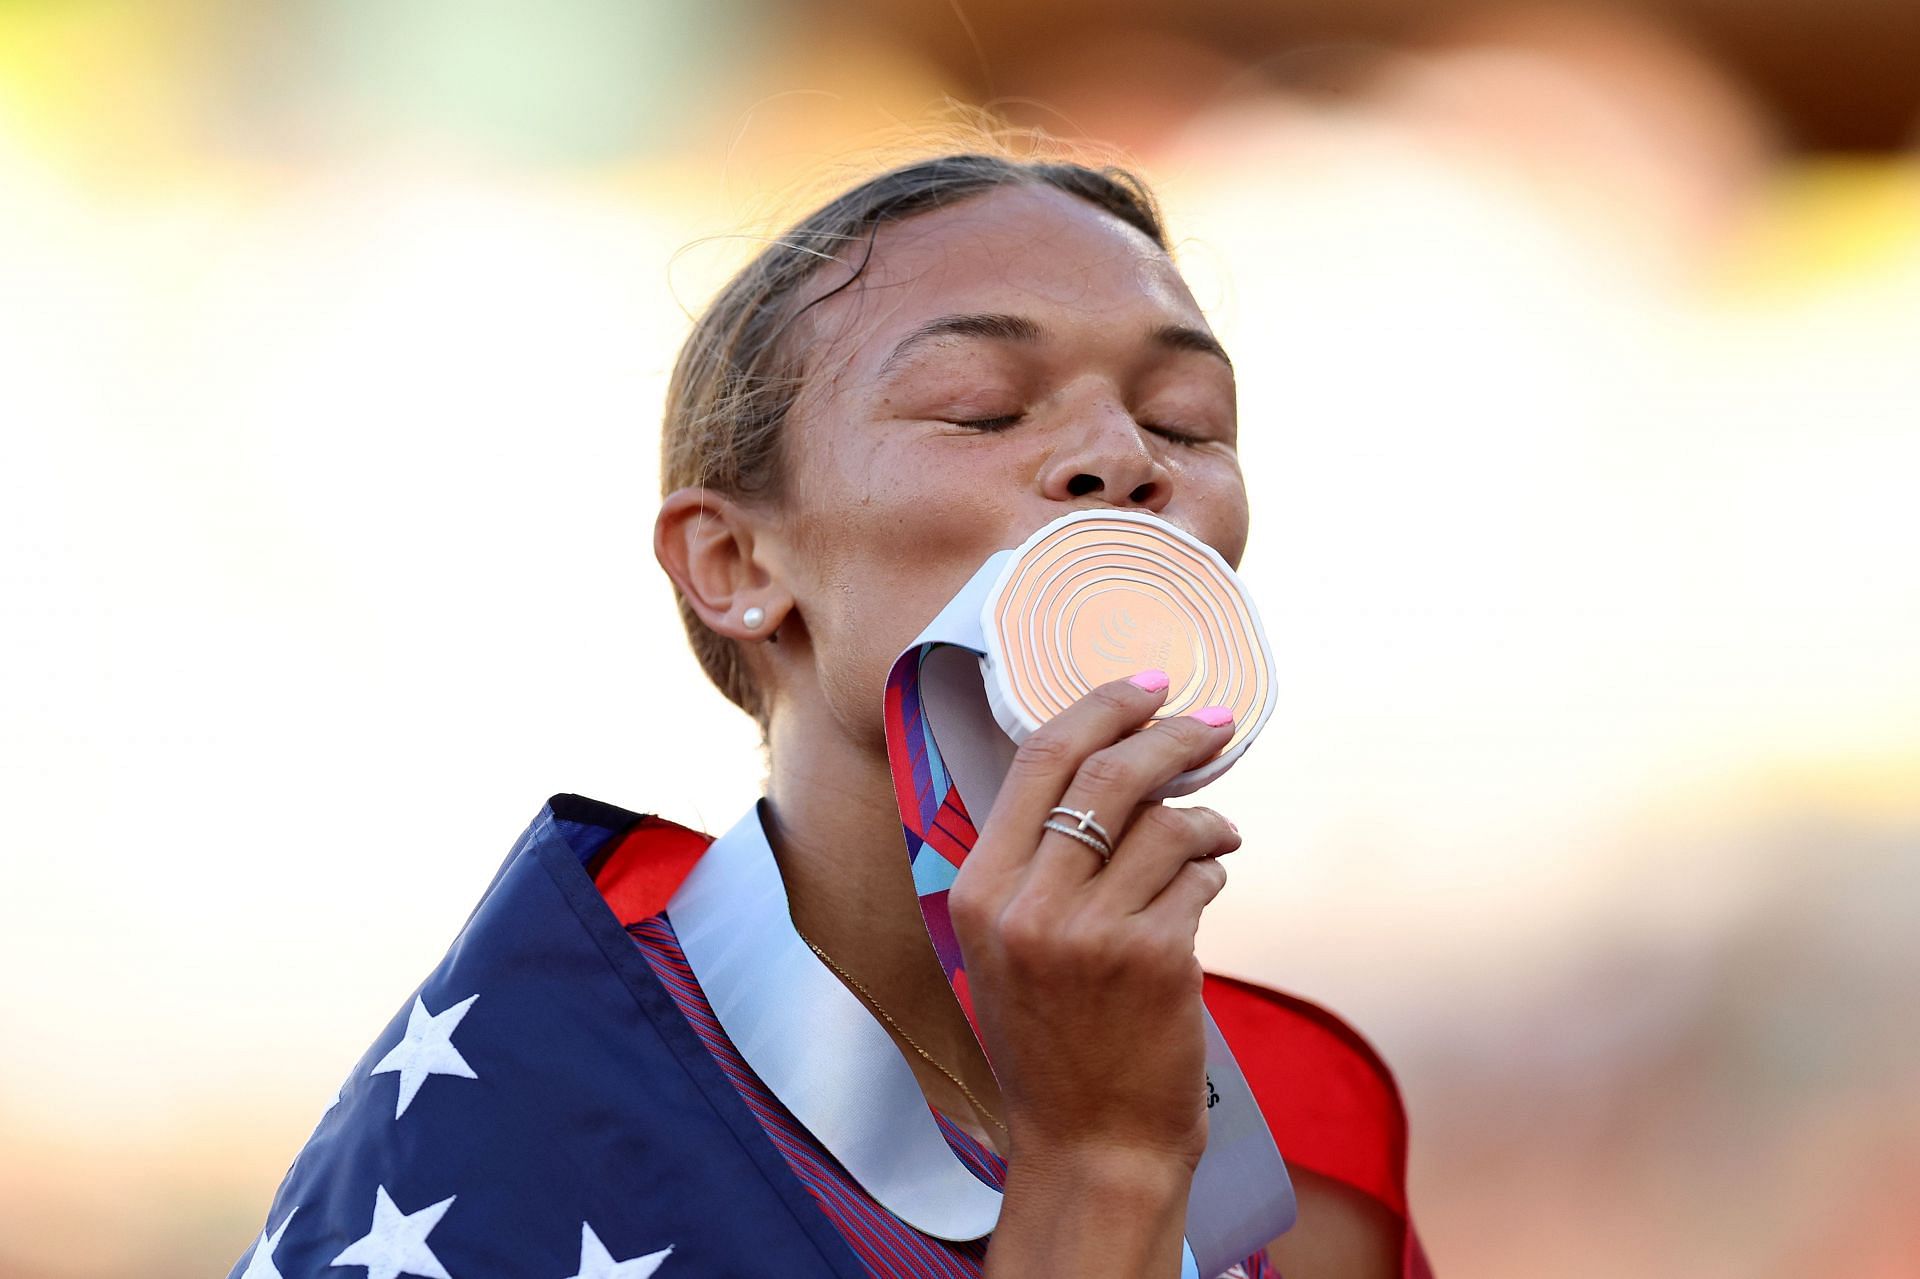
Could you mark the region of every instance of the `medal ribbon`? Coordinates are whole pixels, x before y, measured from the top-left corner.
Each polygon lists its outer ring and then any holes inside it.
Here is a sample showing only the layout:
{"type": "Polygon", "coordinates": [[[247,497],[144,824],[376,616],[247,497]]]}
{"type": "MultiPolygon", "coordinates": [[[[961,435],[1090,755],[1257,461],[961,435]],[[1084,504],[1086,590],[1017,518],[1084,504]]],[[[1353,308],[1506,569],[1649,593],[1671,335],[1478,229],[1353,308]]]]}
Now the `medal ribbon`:
{"type": "Polygon", "coordinates": [[[922,914],[935,950],[964,1012],[978,1033],[961,953],[953,932],[948,906],[948,891],[977,839],[977,830],[957,787],[946,769],[925,714],[921,696],[920,663],[932,645],[911,649],[895,662],[885,688],[885,719],[888,751],[908,854],[922,914]]]}
{"type": "MultiPolygon", "coordinates": [[[[883,703],[887,749],[909,863],[928,934],[959,1003],[979,1037],[963,957],[954,934],[948,904],[949,891],[977,838],[977,828],[955,773],[965,779],[982,814],[990,809],[1013,746],[991,719],[978,658],[984,652],[979,604],[1012,552],[994,555],[890,669],[883,703]],[[974,661],[952,662],[957,650],[973,655],[974,661]],[[948,749],[944,754],[937,733],[946,734],[948,749]]],[[[1182,1269],[1198,1262],[1200,1274],[1219,1274],[1292,1226],[1296,1207],[1286,1170],[1252,1094],[1211,1016],[1206,1017],[1209,1145],[1195,1176],[1187,1220],[1189,1252],[1182,1269]]]]}
{"type": "MultiPolygon", "coordinates": [[[[942,1136],[911,1069],[878,1020],[811,952],[792,926],[789,903],[757,806],[711,844],[676,891],[667,910],[683,951],[720,1024],[756,1075],[877,1201],[902,1220],[937,1238],[980,1239],[992,1230],[999,1211],[1000,1193],[971,1174],[942,1136]]],[[[906,847],[929,938],[971,1025],[974,1011],[948,908],[948,892],[977,837],[973,814],[990,812],[1014,752],[1013,742],[995,718],[983,678],[983,602],[1013,551],[992,556],[890,669],[883,702],[887,747],[906,847]]],[[[1210,1015],[1206,1027],[1208,1143],[1193,1180],[1186,1217],[1181,1279],[1220,1274],[1289,1228],[1296,1211],[1286,1171],[1252,1094],[1210,1015]]]]}

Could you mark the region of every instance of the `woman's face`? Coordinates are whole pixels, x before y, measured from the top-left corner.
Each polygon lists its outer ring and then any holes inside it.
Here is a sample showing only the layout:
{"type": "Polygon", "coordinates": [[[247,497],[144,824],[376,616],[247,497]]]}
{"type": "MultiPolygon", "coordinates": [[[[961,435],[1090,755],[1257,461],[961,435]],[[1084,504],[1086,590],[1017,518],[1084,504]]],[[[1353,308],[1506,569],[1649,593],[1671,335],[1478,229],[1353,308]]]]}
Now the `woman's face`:
{"type": "MultiPolygon", "coordinates": [[[[785,428],[786,497],[771,550],[808,635],[824,701],[849,733],[880,741],[882,689],[890,663],[990,555],[1073,510],[1107,507],[1148,511],[1200,538],[1237,566],[1248,534],[1247,498],[1236,452],[1236,403],[1233,373],[1172,261],[1146,236],[1095,206],[1051,187],[998,188],[961,204],[882,227],[858,280],[807,310],[790,334],[804,352],[806,382],[785,428]]],[[[844,269],[828,269],[810,297],[846,280],[844,269]]]]}

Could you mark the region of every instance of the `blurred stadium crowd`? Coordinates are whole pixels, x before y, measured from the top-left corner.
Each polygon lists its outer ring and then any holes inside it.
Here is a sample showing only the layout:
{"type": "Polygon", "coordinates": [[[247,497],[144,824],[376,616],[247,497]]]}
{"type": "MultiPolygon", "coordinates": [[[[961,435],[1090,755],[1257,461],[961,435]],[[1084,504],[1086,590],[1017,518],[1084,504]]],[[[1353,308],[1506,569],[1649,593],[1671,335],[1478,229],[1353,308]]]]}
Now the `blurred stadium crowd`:
{"type": "Polygon", "coordinates": [[[1292,680],[1269,740],[1209,798],[1269,842],[1208,919],[1210,963],[1329,1001],[1371,1034],[1400,1075],[1413,1116],[1412,1201],[1438,1272],[1481,1279],[1920,1275],[1920,519],[1920,6],[1864,0],[1570,4],[905,0],[13,0],[0,13],[0,593],[17,650],[0,678],[0,798],[19,824],[0,871],[0,1279],[217,1275],[250,1243],[271,1190],[341,1071],[446,940],[509,840],[550,790],[573,789],[687,820],[732,811],[757,782],[745,732],[724,739],[741,771],[721,778],[583,726],[566,756],[492,745],[559,704],[648,702],[687,718],[713,714],[645,552],[660,391],[686,319],[762,231],[903,139],[985,104],[1013,123],[1113,144],[1160,189],[1194,289],[1242,368],[1242,435],[1256,530],[1246,566],[1292,680]],[[639,583],[605,635],[567,649],[514,602],[540,582],[582,590],[609,574],[639,583]],[[397,777],[473,810],[440,865],[392,869],[363,832],[412,817],[397,777]],[[623,676],[652,646],[685,677],[665,692],[623,676]]]}

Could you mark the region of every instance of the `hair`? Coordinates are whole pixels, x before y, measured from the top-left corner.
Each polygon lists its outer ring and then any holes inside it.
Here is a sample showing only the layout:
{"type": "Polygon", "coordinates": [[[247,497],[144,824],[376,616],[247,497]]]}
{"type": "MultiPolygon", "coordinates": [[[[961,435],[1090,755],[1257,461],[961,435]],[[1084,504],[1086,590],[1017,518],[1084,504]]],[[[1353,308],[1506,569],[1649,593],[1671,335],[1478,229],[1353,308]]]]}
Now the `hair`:
{"type": "MultiPolygon", "coordinates": [[[[680,351],[669,381],[661,444],[662,495],[693,485],[749,500],[777,504],[785,497],[785,423],[807,375],[804,352],[785,336],[807,308],[853,283],[865,268],[880,226],[949,206],[1004,186],[1048,186],[1086,200],[1142,232],[1163,250],[1171,250],[1155,197],[1138,175],[1116,164],[1089,165],[1062,158],[1027,159],[978,150],[929,157],[887,169],[848,188],[771,241],[721,289],[698,319],[680,351]],[[802,305],[803,289],[826,265],[837,262],[851,269],[847,280],[802,305]],[[848,262],[841,253],[865,243],[858,262],[848,262]]],[[[770,707],[736,644],[707,627],[676,588],[677,605],[694,652],[710,680],[766,732],[770,707]]]]}

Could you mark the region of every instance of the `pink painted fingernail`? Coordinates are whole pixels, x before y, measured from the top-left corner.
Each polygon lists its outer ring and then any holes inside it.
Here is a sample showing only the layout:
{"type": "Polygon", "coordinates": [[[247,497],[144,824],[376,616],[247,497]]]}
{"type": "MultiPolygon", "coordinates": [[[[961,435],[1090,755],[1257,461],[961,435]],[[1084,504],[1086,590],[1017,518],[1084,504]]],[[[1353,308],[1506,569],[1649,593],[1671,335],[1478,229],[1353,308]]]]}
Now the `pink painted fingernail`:
{"type": "Polygon", "coordinates": [[[1234,717],[1233,712],[1229,707],[1216,705],[1202,708],[1190,713],[1196,718],[1211,727],[1220,727],[1231,723],[1234,717]]]}
{"type": "Polygon", "coordinates": [[[1169,686],[1170,678],[1164,670],[1149,668],[1129,677],[1129,682],[1146,692],[1157,692],[1165,689],[1169,686]]]}

